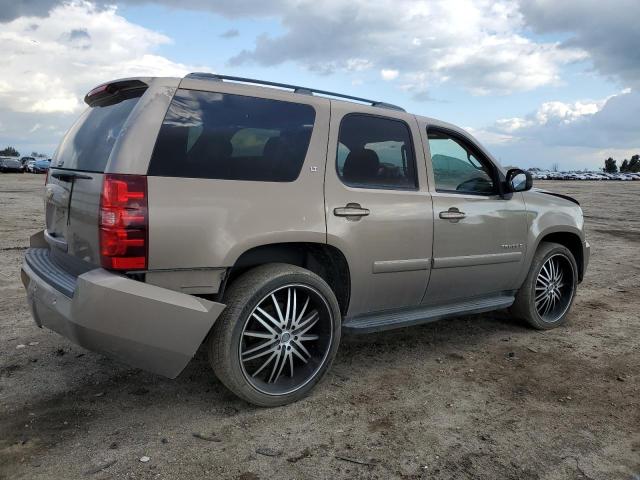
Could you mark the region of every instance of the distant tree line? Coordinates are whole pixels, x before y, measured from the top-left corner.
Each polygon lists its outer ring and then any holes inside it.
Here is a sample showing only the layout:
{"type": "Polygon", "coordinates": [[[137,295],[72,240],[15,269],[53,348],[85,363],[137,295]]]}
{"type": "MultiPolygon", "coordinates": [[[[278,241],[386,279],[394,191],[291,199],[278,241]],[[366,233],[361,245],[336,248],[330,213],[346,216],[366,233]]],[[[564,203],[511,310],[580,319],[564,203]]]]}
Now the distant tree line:
{"type": "MultiPolygon", "coordinates": [[[[0,151],[0,156],[9,156],[20,157],[20,153],[18,150],[11,146],[7,146],[7,147],[1,150],[0,151]]],[[[49,156],[48,155],[34,151],[28,156],[36,158],[46,158],[49,156]]]]}
{"type": "Polygon", "coordinates": [[[20,156],[19,152],[13,147],[9,146],[4,149],[0,151],[0,155],[7,156],[16,156],[16,157],[20,156]]]}
{"type": "Polygon", "coordinates": [[[624,159],[618,169],[617,161],[611,157],[607,158],[604,163],[603,171],[607,173],[617,173],[618,171],[621,173],[636,173],[640,172],[640,155],[637,154],[632,156],[630,160],[624,159]]]}

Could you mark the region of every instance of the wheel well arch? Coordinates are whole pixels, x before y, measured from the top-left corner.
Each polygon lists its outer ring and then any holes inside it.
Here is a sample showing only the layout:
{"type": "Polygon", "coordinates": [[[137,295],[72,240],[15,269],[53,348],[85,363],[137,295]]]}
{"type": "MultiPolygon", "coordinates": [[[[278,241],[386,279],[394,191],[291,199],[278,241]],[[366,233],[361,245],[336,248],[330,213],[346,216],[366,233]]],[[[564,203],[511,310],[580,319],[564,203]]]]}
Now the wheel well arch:
{"type": "Polygon", "coordinates": [[[342,315],[346,314],[348,309],[351,289],[351,279],[349,266],[345,256],[338,248],[327,244],[308,242],[293,242],[261,245],[250,249],[241,254],[229,270],[225,279],[223,287],[220,292],[220,296],[224,296],[224,290],[240,275],[251,268],[268,263],[285,263],[295,265],[310,270],[326,281],[336,296],[342,315]]]}
{"type": "Polygon", "coordinates": [[[539,245],[543,242],[552,242],[560,244],[564,246],[571,251],[576,261],[578,268],[578,279],[581,283],[584,275],[584,266],[583,247],[581,238],[575,233],[563,231],[549,233],[543,236],[538,244],[539,245]]]}

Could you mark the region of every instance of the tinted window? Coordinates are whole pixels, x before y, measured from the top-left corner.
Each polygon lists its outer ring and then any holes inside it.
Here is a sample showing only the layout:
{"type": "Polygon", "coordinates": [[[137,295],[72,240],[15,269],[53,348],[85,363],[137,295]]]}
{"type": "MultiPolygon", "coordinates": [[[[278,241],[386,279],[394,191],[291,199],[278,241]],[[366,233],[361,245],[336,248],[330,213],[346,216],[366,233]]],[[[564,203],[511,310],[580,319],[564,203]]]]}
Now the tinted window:
{"type": "Polygon", "coordinates": [[[315,118],[315,110],[308,105],[252,97],[201,91],[178,90],[170,106],[160,131],[149,169],[149,175],[242,180],[288,182],[296,179],[300,172],[309,144],[315,118]]]}
{"type": "Polygon", "coordinates": [[[482,161],[461,141],[446,133],[429,130],[428,136],[435,182],[437,190],[477,194],[493,194],[496,190],[491,167],[486,161],[482,161]]]}
{"type": "Polygon", "coordinates": [[[117,102],[102,106],[94,106],[87,109],[70,129],[59,147],[53,159],[53,165],[60,168],[103,172],[105,168],[113,147],[121,132],[124,123],[144,91],[139,90],[124,99],[117,99],[117,102]]]}
{"type": "Polygon", "coordinates": [[[367,115],[353,114],[347,116],[341,121],[337,159],[337,167],[338,175],[345,184],[356,187],[374,188],[415,189],[417,185],[415,169],[415,158],[410,130],[404,122],[397,120],[367,115]]]}

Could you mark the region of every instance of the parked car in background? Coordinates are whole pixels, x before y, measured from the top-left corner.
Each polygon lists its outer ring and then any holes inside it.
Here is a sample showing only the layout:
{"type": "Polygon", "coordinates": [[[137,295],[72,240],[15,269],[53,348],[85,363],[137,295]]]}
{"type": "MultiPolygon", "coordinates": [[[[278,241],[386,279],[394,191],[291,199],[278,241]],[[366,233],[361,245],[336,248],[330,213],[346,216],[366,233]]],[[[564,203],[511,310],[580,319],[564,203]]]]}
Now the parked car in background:
{"type": "Polygon", "coordinates": [[[51,160],[52,159],[39,159],[41,160],[36,160],[33,166],[33,173],[44,173],[48,172],[50,166],[51,160]]]}
{"type": "Polygon", "coordinates": [[[23,166],[19,159],[12,157],[0,157],[0,172],[5,173],[11,172],[16,173],[23,173],[23,166]]]}
{"type": "Polygon", "coordinates": [[[26,166],[28,162],[37,160],[33,157],[25,156],[23,158],[22,156],[20,160],[26,171],[26,166]]]}
{"type": "Polygon", "coordinates": [[[511,315],[540,330],[563,326],[588,263],[590,247],[585,238],[583,214],[577,201],[565,195],[532,188],[531,175],[519,169],[505,170],[471,135],[454,125],[405,112],[402,108],[381,102],[287,85],[196,72],[183,78],[128,78],[99,86],[84,97],[89,108],[65,136],[54,158],[45,188],[46,229],[33,236],[21,272],[36,323],[50,328],[87,348],[109,354],[133,365],[175,379],[204,341],[215,376],[239,397],[261,406],[282,405],[304,397],[326,373],[340,344],[341,332],[367,333],[411,326],[454,316],[511,308],[511,315]]]}
{"type": "Polygon", "coordinates": [[[34,166],[36,162],[36,160],[32,160],[28,161],[25,167],[25,171],[29,172],[30,173],[34,173],[34,166]]]}

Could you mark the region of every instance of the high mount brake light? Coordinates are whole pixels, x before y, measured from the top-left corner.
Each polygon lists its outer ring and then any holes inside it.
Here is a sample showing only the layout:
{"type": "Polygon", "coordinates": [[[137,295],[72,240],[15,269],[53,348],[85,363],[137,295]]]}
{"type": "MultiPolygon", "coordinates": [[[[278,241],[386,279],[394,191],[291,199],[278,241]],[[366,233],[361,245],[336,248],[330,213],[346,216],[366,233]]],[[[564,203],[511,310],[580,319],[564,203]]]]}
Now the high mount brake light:
{"type": "Polygon", "coordinates": [[[147,268],[148,246],[148,219],[147,180],[146,176],[132,175],[105,174],[101,197],[100,210],[100,249],[101,263],[104,268],[114,270],[143,270],[147,268]]]}
{"type": "Polygon", "coordinates": [[[91,90],[86,96],[90,98],[100,93],[104,93],[106,92],[108,93],[109,84],[105,84],[97,87],[91,90]]]}
{"type": "Polygon", "coordinates": [[[148,85],[137,79],[130,79],[128,80],[119,80],[103,84],[96,87],[89,91],[84,98],[85,103],[91,106],[102,104],[119,98],[124,99],[137,94],[141,95],[148,85]]]}

